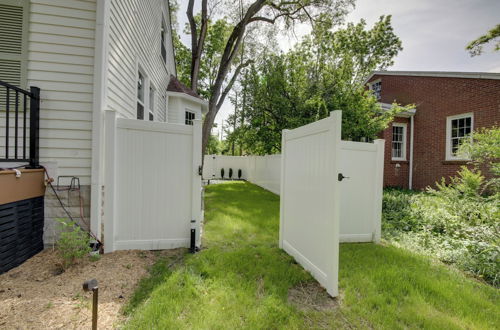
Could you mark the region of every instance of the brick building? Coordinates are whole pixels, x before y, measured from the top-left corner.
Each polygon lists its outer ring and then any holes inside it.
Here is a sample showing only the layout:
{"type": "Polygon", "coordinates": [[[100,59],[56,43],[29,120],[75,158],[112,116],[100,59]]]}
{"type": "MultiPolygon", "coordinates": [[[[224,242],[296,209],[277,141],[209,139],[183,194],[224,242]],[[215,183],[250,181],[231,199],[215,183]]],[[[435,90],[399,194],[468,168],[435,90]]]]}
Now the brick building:
{"type": "Polygon", "coordinates": [[[467,160],[456,153],[459,141],[467,136],[471,131],[481,127],[489,127],[500,124],[500,73],[444,72],[428,72],[376,71],[367,80],[368,89],[373,90],[383,108],[388,109],[394,101],[402,105],[415,104],[414,109],[398,115],[390,126],[380,134],[386,141],[384,173],[384,185],[416,189],[423,189],[428,186],[432,186],[443,177],[447,178],[454,175],[461,166],[467,164],[467,160]]]}

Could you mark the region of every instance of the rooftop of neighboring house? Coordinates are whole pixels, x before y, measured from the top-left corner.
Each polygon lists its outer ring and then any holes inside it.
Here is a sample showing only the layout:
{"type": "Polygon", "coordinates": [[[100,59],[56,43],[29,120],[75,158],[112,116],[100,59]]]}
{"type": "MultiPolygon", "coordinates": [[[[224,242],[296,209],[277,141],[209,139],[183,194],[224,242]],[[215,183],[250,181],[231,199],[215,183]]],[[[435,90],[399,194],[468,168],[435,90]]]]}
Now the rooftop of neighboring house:
{"type": "Polygon", "coordinates": [[[462,72],[440,71],[375,71],[366,79],[365,83],[369,81],[376,75],[395,76],[406,76],[429,77],[452,78],[458,78],[481,79],[493,79],[500,80],[500,73],[490,72],[462,72]]]}
{"type": "Polygon", "coordinates": [[[191,89],[178,80],[174,75],[171,75],[169,84],[167,88],[167,91],[171,92],[175,92],[182,93],[192,96],[199,99],[203,100],[203,98],[191,89]]]}

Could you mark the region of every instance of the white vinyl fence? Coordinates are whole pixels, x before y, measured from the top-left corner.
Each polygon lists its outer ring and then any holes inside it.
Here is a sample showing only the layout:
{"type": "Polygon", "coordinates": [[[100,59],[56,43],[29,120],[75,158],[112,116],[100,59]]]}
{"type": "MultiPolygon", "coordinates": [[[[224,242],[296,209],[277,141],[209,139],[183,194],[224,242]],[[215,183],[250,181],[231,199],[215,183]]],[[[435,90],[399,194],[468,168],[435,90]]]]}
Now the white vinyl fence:
{"type": "Polygon", "coordinates": [[[284,130],[282,137],[282,161],[280,207],[280,228],[279,245],[318,280],[331,296],[338,296],[339,227],[340,219],[340,183],[336,180],[339,169],[341,121],[341,111],[334,111],[330,117],[293,130],[284,130]]]}
{"type": "Polygon", "coordinates": [[[114,111],[106,111],[105,118],[105,184],[104,207],[104,240],[105,252],[129,249],[144,249],[149,250],[188,247],[190,243],[191,228],[196,229],[196,244],[200,245],[200,225],[203,216],[201,206],[201,179],[198,168],[201,163],[201,121],[195,120],[193,126],[117,118],[114,111]]]}
{"type": "MultiPolygon", "coordinates": [[[[372,143],[343,141],[340,142],[339,170],[346,178],[342,182],[340,197],[341,208],[340,217],[340,242],[380,242],[383,177],[384,140],[376,140],[372,143]]],[[[280,194],[281,172],[281,155],[254,156],[232,156],[206,155],[205,158],[203,175],[204,179],[221,179],[220,170],[224,167],[226,179],[230,169],[234,170],[233,178],[237,178],[237,170],[242,169],[242,178],[262,187],[276,194],[280,194]]]]}
{"type": "Polygon", "coordinates": [[[233,171],[232,179],[238,179],[238,170],[242,171],[241,179],[246,180],[262,187],[278,195],[280,190],[281,155],[251,156],[236,156],[214,155],[205,155],[203,170],[203,178],[208,180],[211,179],[221,179],[221,169],[224,169],[224,178],[229,179],[229,170],[232,169],[233,171]]]}
{"type": "Polygon", "coordinates": [[[348,178],[342,180],[340,199],[341,204],[340,219],[340,242],[380,242],[381,230],[381,222],[383,183],[384,147],[384,140],[375,140],[374,143],[351,142],[345,141],[340,141],[339,171],[348,178]]]}
{"type": "Polygon", "coordinates": [[[204,179],[220,179],[220,169],[224,168],[226,174],[232,167],[234,174],[241,168],[242,178],[281,195],[281,211],[280,246],[293,256],[324,286],[333,297],[337,294],[338,242],[380,242],[383,177],[384,140],[376,140],[372,143],[341,141],[341,111],[335,111],[329,118],[289,131],[283,131],[282,155],[252,156],[239,157],[210,155],[205,157],[204,179]],[[346,178],[339,180],[339,174],[346,178]]]}

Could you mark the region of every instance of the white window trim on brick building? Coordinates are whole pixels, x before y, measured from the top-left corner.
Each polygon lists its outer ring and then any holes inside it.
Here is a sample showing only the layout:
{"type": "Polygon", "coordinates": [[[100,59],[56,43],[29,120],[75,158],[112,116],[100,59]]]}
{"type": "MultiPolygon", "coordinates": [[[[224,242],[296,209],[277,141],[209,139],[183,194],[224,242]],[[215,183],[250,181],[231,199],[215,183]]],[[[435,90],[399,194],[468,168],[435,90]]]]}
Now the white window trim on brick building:
{"type": "MultiPolygon", "coordinates": [[[[452,151],[452,139],[455,137],[452,137],[452,121],[467,118],[471,118],[470,133],[472,133],[474,126],[474,117],[472,112],[470,113],[466,113],[447,117],[446,126],[446,149],[445,160],[470,160],[470,158],[465,155],[454,155],[452,151]]],[[[469,136],[470,140],[473,136],[469,136]]],[[[462,136],[457,138],[463,138],[462,136]]]]}
{"type": "Polygon", "coordinates": [[[392,127],[401,127],[402,129],[402,141],[398,141],[395,143],[401,143],[401,157],[395,157],[394,154],[394,131],[392,128],[391,133],[392,133],[391,140],[391,156],[393,161],[406,161],[406,155],[407,133],[407,124],[405,123],[394,123],[393,122],[392,127]]]}

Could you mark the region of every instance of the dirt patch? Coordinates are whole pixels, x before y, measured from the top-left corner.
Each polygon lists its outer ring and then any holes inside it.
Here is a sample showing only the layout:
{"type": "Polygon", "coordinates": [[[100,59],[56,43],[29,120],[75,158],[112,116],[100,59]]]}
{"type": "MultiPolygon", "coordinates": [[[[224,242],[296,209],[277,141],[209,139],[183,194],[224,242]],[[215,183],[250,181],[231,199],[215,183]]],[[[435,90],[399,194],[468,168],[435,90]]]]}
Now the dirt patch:
{"type": "Polygon", "coordinates": [[[321,287],[318,282],[312,282],[302,283],[290,289],[288,295],[288,302],[295,306],[300,310],[305,311],[313,310],[322,311],[328,311],[333,310],[339,306],[338,298],[333,298],[329,296],[325,289],[321,287]]]}
{"type": "Polygon", "coordinates": [[[0,276],[0,328],[17,329],[89,329],[91,325],[91,301],[92,293],[84,293],[81,286],[85,280],[96,278],[99,282],[99,316],[98,325],[100,329],[110,329],[124,321],[124,317],[120,310],[131,296],[139,280],[148,274],[148,269],[159,256],[180,256],[186,252],[182,249],[170,250],[158,252],[146,251],[119,251],[104,255],[97,261],[86,260],[61,273],[57,266],[58,259],[55,251],[49,249],[43,251],[19,266],[0,276]]]}

